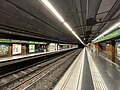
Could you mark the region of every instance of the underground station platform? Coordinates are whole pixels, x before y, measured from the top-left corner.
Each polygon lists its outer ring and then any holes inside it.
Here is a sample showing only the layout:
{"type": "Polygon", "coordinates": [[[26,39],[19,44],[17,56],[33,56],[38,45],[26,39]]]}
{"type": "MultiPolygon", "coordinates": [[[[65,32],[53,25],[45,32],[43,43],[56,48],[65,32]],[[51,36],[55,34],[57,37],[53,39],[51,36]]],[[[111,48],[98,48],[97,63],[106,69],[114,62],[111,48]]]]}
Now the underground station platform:
{"type": "Polygon", "coordinates": [[[120,0],[0,0],[0,90],[120,90],[120,0]]]}
{"type": "Polygon", "coordinates": [[[0,73],[0,86],[1,90],[49,90],[120,90],[120,85],[119,87],[120,81],[120,66],[110,61],[102,52],[100,53],[93,52],[88,48],[86,47],[82,49],[77,49],[77,48],[61,50],[53,52],[45,53],[32,54],[35,56],[27,56],[15,58],[15,60],[9,60],[8,62],[4,62],[4,61],[0,63],[0,69],[5,73],[0,73]],[[38,62],[34,62],[35,59],[38,62]],[[18,65],[22,65],[19,68],[18,65]]]}

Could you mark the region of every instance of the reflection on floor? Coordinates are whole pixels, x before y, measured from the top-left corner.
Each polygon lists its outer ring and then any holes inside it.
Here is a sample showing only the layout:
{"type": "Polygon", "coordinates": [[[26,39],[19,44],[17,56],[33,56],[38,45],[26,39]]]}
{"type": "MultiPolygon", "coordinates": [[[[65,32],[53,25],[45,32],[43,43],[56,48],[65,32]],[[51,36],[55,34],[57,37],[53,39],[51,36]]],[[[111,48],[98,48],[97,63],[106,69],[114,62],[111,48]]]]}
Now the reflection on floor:
{"type": "Polygon", "coordinates": [[[84,48],[80,54],[78,56],[74,62],[67,71],[58,83],[53,90],[120,90],[120,70],[118,65],[113,63],[114,62],[109,61],[104,55],[105,54],[99,53],[99,54],[95,52],[91,52],[88,48],[84,48]]]}
{"type": "Polygon", "coordinates": [[[120,67],[119,66],[108,59],[106,57],[103,53],[98,54],[94,52],[95,53],[90,53],[90,54],[92,57],[94,61],[94,62],[96,65],[104,81],[107,86],[108,90],[120,90],[120,67]]]}

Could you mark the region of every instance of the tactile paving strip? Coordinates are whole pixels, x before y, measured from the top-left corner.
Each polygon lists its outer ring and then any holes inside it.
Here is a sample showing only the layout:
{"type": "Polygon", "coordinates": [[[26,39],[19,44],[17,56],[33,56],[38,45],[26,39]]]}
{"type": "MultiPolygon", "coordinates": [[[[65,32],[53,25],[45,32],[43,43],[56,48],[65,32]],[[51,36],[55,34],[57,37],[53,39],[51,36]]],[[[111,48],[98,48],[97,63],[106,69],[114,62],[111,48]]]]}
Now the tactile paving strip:
{"type": "Polygon", "coordinates": [[[94,86],[94,90],[108,90],[108,89],[100,73],[93,60],[89,53],[90,52],[86,49],[87,50],[87,54],[89,58],[88,59],[91,73],[94,86]]]}

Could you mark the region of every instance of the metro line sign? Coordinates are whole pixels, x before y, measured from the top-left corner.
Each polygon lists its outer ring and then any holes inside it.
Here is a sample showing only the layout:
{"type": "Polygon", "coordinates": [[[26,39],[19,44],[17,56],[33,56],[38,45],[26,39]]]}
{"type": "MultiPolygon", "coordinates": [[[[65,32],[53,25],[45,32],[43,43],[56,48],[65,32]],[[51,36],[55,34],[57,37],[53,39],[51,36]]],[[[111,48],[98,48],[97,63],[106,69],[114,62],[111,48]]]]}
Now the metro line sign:
{"type": "Polygon", "coordinates": [[[0,43],[10,43],[12,41],[5,39],[0,39],[0,43]]]}
{"type": "Polygon", "coordinates": [[[48,44],[45,42],[40,42],[28,41],[27,44],[48,44]]]}
{"type": "Polygon", "coordinates": [[[21,43],[34,44],[48,44],[45,42],[40,42],[30,41],[18,40],[5,39],[0,39],[0,43],[21,43]]]}
{"type": "Polygon", "coordinates": [[[120,36],[120,29],[117,30],[105,36],[104,37],[97,40],[94,42],[96,43],[107,40],[120,36]]]}

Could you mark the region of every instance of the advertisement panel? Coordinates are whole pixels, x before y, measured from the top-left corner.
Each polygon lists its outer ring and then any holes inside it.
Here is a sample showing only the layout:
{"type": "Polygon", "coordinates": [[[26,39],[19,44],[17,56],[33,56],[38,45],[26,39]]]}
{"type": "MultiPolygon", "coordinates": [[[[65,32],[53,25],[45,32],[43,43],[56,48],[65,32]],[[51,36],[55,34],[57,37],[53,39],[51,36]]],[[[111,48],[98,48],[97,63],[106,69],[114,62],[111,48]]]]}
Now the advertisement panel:
{"type": "Polygon", "coordinates": [[[21,54],[21,48],[22,48],[21,44],[13,44],[12,47],[12,53],[13,55],[20,54],[21,54]]]}
{"type": "Polygon", "coordinates": [[[29,45],[29,53],[35,52],[35,45],[29,45]]]}
{"type": "Polygon", "coordinates": [[[120,41],[116,42],[116,52],[117,56],[120,56],[120,42],[118,42],[120,41]]]}
{"type": "Polygon", "coordinates": [[[36,45],[35,50],[37,52],[44,52],[44,46],[42,45],[36,45]]]}
{"type": "Polygon", "coordinates": [[[8,51],[9,45],[5,44],[0,44],[0,56],[4,56],[8,55],[8,51]]]}
{"type": "Polygon", "coordinates": [[[53,43],[50,43],[48,49],[50,51],[56,51],[57,49],[57,44],[53,43]]]}

